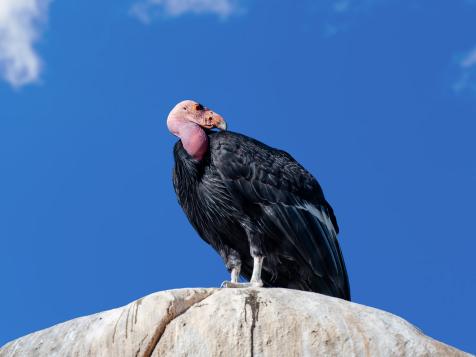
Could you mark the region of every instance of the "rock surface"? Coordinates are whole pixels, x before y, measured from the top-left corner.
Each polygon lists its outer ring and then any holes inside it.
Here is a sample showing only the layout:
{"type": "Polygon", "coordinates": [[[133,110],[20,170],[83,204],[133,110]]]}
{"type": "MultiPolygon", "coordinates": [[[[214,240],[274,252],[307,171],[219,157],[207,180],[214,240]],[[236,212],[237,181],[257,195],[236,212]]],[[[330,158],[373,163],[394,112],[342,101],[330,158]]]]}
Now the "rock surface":
{"type": "Polygon", "coordinates": [[[72,320],[12,341],[0,349],[0,356],[112,356],[225,356],[423,356],[466,356],[470,355],[428,337],[406,321],[387,312],[314,293],[283,289],[182,289],[154,293],[120,308],[72,320]]]}

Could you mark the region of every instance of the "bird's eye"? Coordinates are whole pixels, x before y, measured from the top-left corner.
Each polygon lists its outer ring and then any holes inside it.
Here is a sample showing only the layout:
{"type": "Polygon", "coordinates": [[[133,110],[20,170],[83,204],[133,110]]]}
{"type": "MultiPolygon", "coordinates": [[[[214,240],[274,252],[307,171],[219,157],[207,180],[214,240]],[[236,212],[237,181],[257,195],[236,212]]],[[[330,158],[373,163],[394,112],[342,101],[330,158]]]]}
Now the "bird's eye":
{"type": "Polygon", "coordinates": [[[198,110],[203,110],[204,109],[203,105],[199,104],[196,104],[195,106],[195,110],[200,111],[198,110]]]}
{"type": "Polygon", "coordinates": [[[183,107],[183,110],[186,110],[186,107],[183,107]]]}

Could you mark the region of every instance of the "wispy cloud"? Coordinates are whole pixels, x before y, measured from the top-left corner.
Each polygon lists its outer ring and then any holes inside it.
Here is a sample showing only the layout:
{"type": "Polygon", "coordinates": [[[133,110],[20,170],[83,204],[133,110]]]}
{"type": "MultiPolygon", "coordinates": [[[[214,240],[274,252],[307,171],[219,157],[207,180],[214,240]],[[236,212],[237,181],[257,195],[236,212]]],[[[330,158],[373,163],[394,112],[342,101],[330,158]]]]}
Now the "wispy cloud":
{"type": "Polygon", "coordinates": [[[381,5],[386,5],[395,0],[321,0],[317,1],[313,0],[307,0],[304,2],[306,9],[306,15],[304,21],[312,21],[313,24],[316,23],[316,18],[324,36],[329,37],[345,32],[351,28],[356,24],[375,12],[381,5]]]}
{"type": "MultiPolygon", "coordinates": [[[[366,21],[367,17],[378,15],[379,10],[385,9],[389,6],[394,6],[405,7],[409,9],[420,9],[424,10],[428,3],[423,0],[414,0],[405,2],[394,0],[306,0],[305,3],[307,7],[307,16],[313,19],[318,18],[322,28],[323,35],[327,37],[332,37],[339,34],[344,33],[351,29],[357,24],[366,21]]],[[[467,5],[476,5],[476,0],[455,0],[461,2],[467,5]]]]}
{"type": "Polygon", "coordinates": [[[14,87],[19,87],[23,85],[37,81],[41,71],[41,61],[33,46],[40,36],[42,28],[46,18],[48,5],[50,0],[0,0],[0,76],[14,87]]]}
{"type": "Polygon", "coordinates": [[[468,53],[466,55],[462,60],[460,64],[461,67],[466,69],[471,68],[476,65],[476,48],[474,49],[468,53]]]}
{"type": "Polygon", "coordinates": [[[458,80],[454,83],[453,88],[455,92],[460,92],[468,90],[476,92],[476,47],[461,56],[457,62],[459,73],[458,80]]]}
{"type": "Polygon", "coordinates": [[[146,24],[150,23],[152,19],[158,16],[177,17],[188,13],[195,14],[213,14],[218,16],[221,18],[225,18],[239,11],[239,7],[236,0],[141,0],[133,5],[131,9],[131,14],[138,18],[141,21],[146,24]]]}

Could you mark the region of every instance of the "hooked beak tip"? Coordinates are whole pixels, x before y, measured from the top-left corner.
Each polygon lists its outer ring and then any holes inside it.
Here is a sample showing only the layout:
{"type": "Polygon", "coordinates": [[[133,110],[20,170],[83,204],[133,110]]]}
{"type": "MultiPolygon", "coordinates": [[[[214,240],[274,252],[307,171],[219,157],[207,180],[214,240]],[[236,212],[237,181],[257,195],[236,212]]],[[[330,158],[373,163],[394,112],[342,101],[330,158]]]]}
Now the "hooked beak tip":
{"type": "Polygon", "coordinates": [[[221,120],[217,125],[216,127],[221,130],[226,131],[227,129],[227,122],[226,124],[225,120],[221,120]]]}

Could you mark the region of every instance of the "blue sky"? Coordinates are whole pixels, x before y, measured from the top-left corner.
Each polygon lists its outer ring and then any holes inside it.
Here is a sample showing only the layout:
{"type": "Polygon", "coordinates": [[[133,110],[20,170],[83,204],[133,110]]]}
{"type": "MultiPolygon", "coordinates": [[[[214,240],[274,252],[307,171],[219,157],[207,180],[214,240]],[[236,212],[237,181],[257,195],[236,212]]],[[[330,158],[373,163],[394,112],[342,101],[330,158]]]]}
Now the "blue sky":
{"type": "Polygon", "coordinates": [[[330,0],[316,1],[146,0],[85,1],[5,0],[0,6],[0,272],[0,343],[72,318],[116,307],[155,291],[174,288],[219,285],[228,275],[219,257],[192,230],[176,201],[171,182],[173,138],[167,131],[164,119],[173,105],[181,99],[196,99],[223,115],[232,129],[288,151],[318,178],[336,212],[341,229],[339,235],[350,277],[353,300],[400,315],[433,337],[471,352],[476,352],[474,335],[476,276],[474,265],[476,181],[476,2],[460,0],[435,2],[413,1],[330,0]]]}

